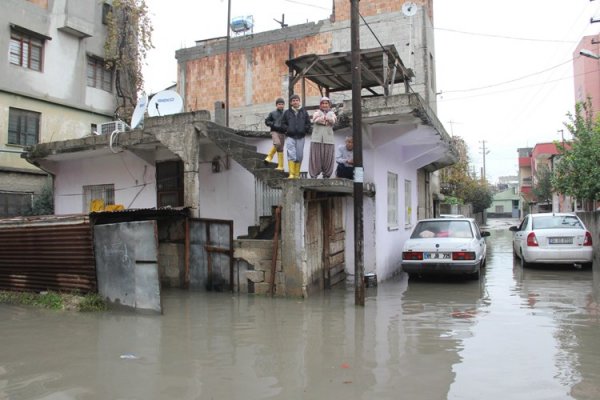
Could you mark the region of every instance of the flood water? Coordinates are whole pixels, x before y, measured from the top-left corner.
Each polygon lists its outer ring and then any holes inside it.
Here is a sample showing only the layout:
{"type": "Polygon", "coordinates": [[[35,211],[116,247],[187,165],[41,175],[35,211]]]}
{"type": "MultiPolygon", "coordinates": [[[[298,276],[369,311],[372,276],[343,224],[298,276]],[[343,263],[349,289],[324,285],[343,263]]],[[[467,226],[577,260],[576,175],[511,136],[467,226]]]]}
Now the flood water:
{"type": "Polygon", "coordinates": [[[529,399],[600,399],[600,271],[546,268],[523,269],[513,260],[508,229],[494,230],[488,241],[489,257],[487,270],[480,281],[409,280],[405,274],[367,290],[366,307],[355,307],[353,287],[339,288],[306,300],[168,290],[163,297],[164,316],[117,312],[83,314],[0,305],[0,399],[11,399],[427,399],[529,399]]]}

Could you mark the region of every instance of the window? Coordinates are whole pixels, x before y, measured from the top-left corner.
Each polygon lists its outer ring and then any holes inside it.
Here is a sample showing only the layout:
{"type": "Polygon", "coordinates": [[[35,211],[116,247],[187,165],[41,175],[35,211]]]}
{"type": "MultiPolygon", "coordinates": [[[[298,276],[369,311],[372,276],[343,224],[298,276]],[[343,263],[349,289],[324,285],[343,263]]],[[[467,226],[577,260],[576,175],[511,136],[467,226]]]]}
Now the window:
{"type": "Polygon", "coordinates": [[[42,67],[43,47],[44,43],[43,39],[11,28],[11,35],[9,47],[9,60],[11,64],[17,65],[37,71],[41,71],[42,67]]]}
{"type": "Polygon", "coordinates": [[[9,108],[8,144],[24,146],[34,145],[39,143],[40,122],[41,114],[36,112],[13,108],[9,108]]]}
{"type": "Polygon", "coordinates": [[[156,164],[157,197],[158,203],[158,207],[164,207],[169,206],[176,207],[183,206],[183,163],[180,161],[168,161],[156,164]]]}
{"type": "Polygon", "coordinates": [[[398,229],[398,178],[397,174],[392,173],[388,171],[388,182],[387,186],[388,192],[387,196],[388,214],[388,229],[398,229]]]}
{"type": "Polygon", "coordinates": [[[107,3],[103,3],[102,8],[102,24],[107,25],[108,25],[108,18],[110,13],[112,13],[112,8],[111,4],[107,3]]]}
{"type": "Polygon", "coordinates": [[[115,204],[115,192],[113,184],[103,184],[99,185],[91,185],[83,186],[83,212],[90,212],[92,209],[92,202],[102,202],[103,206],[115,204]]]}
{"type": "Polygon", "coordinates": [[[412,214],[412,200],[411,181],[409,180],[405,180],[404,188],[405,204],[405,212],[404,217],[405,223],[405,227],[410,227],[412,222],[411,216],[412,214]]]}
{"type": "Polygon", "coordinates": [[[32,193],[0,192],[0,217],[10,217],[26,215],[31,211],[32,199],[32,193]]]}
{"type": "Polygon", "coordinates": [[[101,59],[96,57],[88,56],[87,71],[87,86],[96,88],[101,89],[108,92],[112,92],[113,71],[107,67],[106,63],[101,59]]]}

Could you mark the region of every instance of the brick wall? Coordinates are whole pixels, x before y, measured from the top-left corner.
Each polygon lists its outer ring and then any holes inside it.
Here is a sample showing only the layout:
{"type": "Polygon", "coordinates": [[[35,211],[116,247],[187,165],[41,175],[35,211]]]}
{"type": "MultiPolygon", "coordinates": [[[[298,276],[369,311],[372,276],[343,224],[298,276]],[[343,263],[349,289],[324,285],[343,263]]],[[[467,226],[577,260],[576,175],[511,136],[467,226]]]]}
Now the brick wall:
{"type": "MultiPolygon", "coordinates": [[[[250,50],[235,50],[230,52],[229,97],[231,108],[237,108],[255,104],[267,103],[272,104],[277,97],[287,97],[288,68],[285,63],[289,55],[289,44],[293,45],[294,57],[309,53],[324,54],[331,52],[332,33],[326,33],[318,35],[300,38],[296,40],[266,44],[255,47],[250,50]]],[[[185,111],[212,110],[216,101],[223,101],[225,97],[225,69],[226,59],[225,54],[218,54],[187,61],[186,66],[185,111]]],[[[306,92],[307,96],[318,96],[319,92],[317,86],[307,81],[306,92]]],[[[296,93],[301,93],[301,87],[299,82],[294,89],[296,93]]]]}

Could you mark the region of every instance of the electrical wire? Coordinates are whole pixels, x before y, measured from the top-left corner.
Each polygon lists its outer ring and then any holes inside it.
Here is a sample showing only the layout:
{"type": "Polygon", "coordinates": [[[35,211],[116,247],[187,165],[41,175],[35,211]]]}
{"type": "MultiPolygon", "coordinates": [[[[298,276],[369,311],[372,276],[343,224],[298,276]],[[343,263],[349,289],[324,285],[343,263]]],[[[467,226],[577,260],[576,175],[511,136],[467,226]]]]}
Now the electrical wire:
{"type": "Polygon", "coordinates": [[[577,43],[576,41],[561,40],[549,39],[545,39],[529,38],[500,35],[481,33],[463,31],[452,29],[435,27],[434,30],[438,31],[442,31],[462,34],[476,36],[488,37],[504,39],[524,41],[542,42],[555,43],[566,43],[570,44],[577,43]]]}
{"type": "Polygon", "coordinates": [[[473,88],[466,89],[446,90],[441,93],[457,93],[475,91],[486,89],[511,83],[531,77],[542,73],[547,72],[564,65],[570,63],[574,60],[573,58],[556,65],[543,70],[539,71],[526,75],[506,81],[501,82],[484,86],[473,88]]]}

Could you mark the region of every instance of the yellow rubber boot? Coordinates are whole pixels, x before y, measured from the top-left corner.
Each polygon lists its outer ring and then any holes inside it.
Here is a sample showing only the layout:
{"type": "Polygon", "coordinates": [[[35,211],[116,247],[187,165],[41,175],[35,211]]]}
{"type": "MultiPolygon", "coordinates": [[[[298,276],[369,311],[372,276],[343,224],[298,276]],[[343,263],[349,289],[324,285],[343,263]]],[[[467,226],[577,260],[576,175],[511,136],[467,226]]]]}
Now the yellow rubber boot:
{"type": "Polygon", "coordinates": [[[276,149],[273,145],[269,151],[269,152],[264,160],[265,163],[269,163],[271,162],[273,157],[276,152],[276,149]]]}
{"type": "Polygon", "coordinates": [[[278,161],[278,165],[275,170],[284,171],[284,156],[283,152],[277,152],[278,161]]]}
{"type": "Polygon", "coordinates": [[[288,160],[288,162],[289,174],[288,179],[294,179],[295,177],[294,170],[295,172],[295,162],[291,161],[288,160]]]}
{"type": "Polygon", "coordinates": [[[294,162],[294,177],[295,179],[299,179],[300,177],[300,171],[301,163],[298,162],[294,162]]]}

